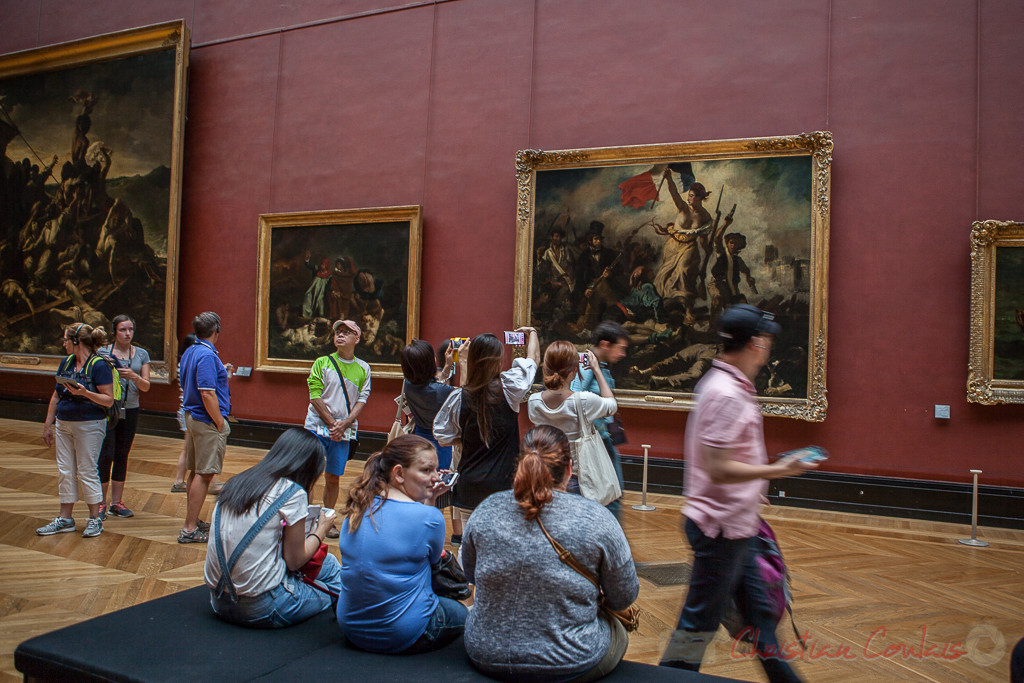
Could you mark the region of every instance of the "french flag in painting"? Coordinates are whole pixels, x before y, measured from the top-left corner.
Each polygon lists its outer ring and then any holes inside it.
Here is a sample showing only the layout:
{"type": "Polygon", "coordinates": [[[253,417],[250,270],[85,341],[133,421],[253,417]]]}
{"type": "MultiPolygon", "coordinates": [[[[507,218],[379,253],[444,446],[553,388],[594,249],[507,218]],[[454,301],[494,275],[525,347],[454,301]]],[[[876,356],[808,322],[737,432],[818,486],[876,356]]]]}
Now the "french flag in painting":
{"type": "Polygon", "coordinates": [[[655,185],[654,178],[663,174],[666,168],[678,174],[682,185],[682,191],[686,192],[695,180],[690,161],[665,165],[657,165],[648,171],[632,177],[619,184],[622,206],[640,209],[644,208],[648,201],[656,201],[660,193],[660,186],[655,185]]]}

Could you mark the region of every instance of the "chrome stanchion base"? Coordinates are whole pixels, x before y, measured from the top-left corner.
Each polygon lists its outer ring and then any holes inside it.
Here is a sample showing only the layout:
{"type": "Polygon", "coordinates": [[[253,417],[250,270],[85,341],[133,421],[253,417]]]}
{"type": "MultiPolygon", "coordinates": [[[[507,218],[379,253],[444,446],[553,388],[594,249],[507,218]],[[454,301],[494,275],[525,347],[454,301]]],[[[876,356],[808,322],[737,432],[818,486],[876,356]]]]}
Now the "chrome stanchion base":
{"type": "Polygon", "coordinates": [[[631,506],[633,510],[644,511],[652,511],[657,509],[656,507],[650,505],[642,504],[640,505],[635,505],[631,506]]]}
{"type": "Polygon", "coordinates": [[[977,547],[987,547],[990,545],[988,542],[974,538],[968,539],[959,539],[958,541],[960,544],[977,547]]]}

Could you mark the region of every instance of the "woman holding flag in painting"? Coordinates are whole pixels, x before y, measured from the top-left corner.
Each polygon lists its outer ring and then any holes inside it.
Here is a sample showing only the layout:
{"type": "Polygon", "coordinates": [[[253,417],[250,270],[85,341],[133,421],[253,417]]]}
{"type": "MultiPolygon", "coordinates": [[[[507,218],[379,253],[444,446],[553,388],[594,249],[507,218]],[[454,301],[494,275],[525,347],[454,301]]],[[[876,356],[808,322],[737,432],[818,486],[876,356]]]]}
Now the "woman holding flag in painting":
{"type": "Polygon", "coordinates": [[[693,324],[696,320],[693,308],[698,292],[701,258],[698,240],[712,228],[713,220],[710,214],[703,206],[703,202],[710,194],[701,183],[693,182],[689,187],[685,202],[671,177],[672,169],[667,167],[662,174],[677,209],[675,221],[663,227],[656,226],[655,231],[668,237],[663,247],[661,265],[653,281],[654,287],[664,300],[680,299],[686,310],[685,324],[693,324]]]}

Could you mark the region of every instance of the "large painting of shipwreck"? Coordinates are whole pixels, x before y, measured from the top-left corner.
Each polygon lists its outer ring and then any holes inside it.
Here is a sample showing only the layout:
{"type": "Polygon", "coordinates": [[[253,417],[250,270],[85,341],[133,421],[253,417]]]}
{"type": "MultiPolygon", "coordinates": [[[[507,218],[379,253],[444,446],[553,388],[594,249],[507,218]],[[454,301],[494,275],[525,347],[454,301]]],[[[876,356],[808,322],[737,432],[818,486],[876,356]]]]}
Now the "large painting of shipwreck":
{"type": "Polygon", "coordinates": [[[154,381],[173,380],[176,361],[177,264],[184,109],[189,39],[184,22],[179,21],[0,56],[0,274],[0,371],[53,373],[61,357],[61,328],[78,321],[110,330],[109,321],[118,314],[128,314],[136,320],[135,343],[150,351],[154,381]]]}

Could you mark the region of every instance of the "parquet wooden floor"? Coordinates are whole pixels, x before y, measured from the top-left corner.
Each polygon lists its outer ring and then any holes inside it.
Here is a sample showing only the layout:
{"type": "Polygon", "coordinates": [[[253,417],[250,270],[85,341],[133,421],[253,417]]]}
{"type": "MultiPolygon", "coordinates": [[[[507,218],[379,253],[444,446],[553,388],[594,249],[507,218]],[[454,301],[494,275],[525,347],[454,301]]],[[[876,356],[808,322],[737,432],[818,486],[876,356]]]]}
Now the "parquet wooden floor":
{"type": "MultiPolygon", "coordinates": [[[[1024,532],[983,527],[978,535],[991,543],[991,548],[971,548],[955,542],[970,530],[956,525],[776,507],[764,511],[776,530],[792,576],[796,624],[810,638],[807,652],[795,651],[797,670],[809,681],[1008,681],[1010,650],[1024,632],[1024,532]]],[[[0,419],[0,678],[18,680],[12,657],[17,644],[29,637],[128,606],[201,584],[205,546],[176,544],[176,536],[184,514],[185,495],[169,493],[181,441],[138,435],[130,460],[125,502],[137,514],[131,519],[109,518],[101,537],[83,540],[79,532],[39,538],[33,530],[53,518],[57,510],[57,482],[53,451],[41,445],[39,424],[0,419]]],[[[629,508],[641,496],[627,492],[623,522],[636,562],[661,563],[690,562],[690,551],[679,531],[681,498],[661,495],[649,496],[657,511],[640,513],[629,508]]],[[[685,586],[659,586],[642,579],[639,603],[643,613],[641,629],[631,637],[627,659],[656,663],[677,619],[685,586]]],[[[705,658],[704,672],[746,680],[765,680],[758,664],[739,650],[721,632],[705,658]]],[[[229,446],[224,474],[235,474],[257,462],[264,451],[229,446]]],[[[786,620],[778,631],[786,643],[795,640],[786,620]]],[[[81,504],[75,508],[81,530],[86,514],[81,504]]],[[[354,463],[345,478],[351,481],[362,463],[354,463]]],[[[203,515],[210,519],[212,497],[203,515]]]]}

